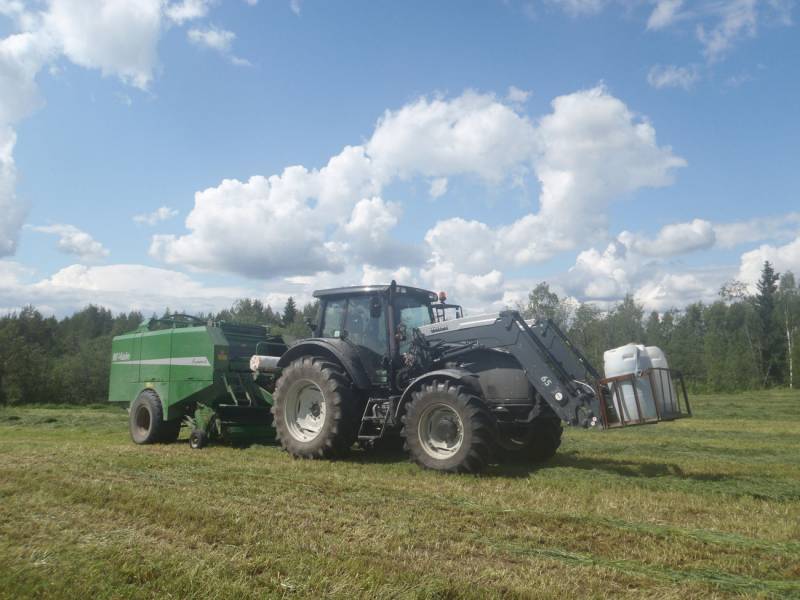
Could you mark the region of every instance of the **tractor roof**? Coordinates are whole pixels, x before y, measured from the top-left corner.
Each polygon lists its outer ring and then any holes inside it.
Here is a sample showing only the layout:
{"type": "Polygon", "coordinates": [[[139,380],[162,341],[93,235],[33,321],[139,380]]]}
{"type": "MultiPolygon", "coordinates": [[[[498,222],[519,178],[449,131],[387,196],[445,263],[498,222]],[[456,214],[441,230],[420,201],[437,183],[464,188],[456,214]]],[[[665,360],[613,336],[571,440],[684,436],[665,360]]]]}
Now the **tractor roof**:
{"type": "MultiPolygon", "coordinates": [[[[363,285],[361,286],[352,286],[326,289],[314,291],[313,296],[317,298],[336,296],[345,296],[364,293],[387,293],[391,285],[363,285]]],[[[425,296],[432,301],[436,301],[439,297],[436,293],[428,290],[407,286],[398,285],[396,289],[397,293],[404,294],[420,295],[425,296]]]]}

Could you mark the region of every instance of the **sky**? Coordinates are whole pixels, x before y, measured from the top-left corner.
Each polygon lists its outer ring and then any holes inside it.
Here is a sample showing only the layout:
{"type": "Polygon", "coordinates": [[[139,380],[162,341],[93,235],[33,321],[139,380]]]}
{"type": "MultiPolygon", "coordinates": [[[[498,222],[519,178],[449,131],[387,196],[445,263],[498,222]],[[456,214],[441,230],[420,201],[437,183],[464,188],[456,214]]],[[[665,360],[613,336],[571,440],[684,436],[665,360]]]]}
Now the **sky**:
{"type": "Polygon", "coordinates": [[[284,0],[0,0],[0,313],[30,305],[61,317],[92,303],[120,311],[217,311],[241,297],[258,298],[280,310],[289,296],[306,303],[317,288],[391,281],[444,291],[470,313],[516,306],[542,280],[561,295],[606,308],[630,293],[648,310],[664,311],[698,301],[714,302],[723,283],[738,279],[752,288],[766,259],[780,272],[800,272],[800,37],[793,0],[491,0],[423,2],[284,0]]]}

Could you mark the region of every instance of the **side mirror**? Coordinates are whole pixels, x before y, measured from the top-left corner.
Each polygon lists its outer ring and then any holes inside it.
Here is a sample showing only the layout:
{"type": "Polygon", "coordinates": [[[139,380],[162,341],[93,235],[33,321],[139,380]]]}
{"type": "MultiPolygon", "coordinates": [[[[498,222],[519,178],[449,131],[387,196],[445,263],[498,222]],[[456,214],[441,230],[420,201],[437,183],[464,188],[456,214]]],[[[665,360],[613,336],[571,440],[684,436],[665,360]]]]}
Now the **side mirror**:
{"type": "Polygon", "coordinates": [[[370,303],[370,317],[374,319],[379,318],[382,314],[382,303],[380,297],[376,296],[372,296],[370,303]]]}
{"type": "Polygon", "coordinates": [[[305,317],[304,320],[306,326],[313,331],[315,330],[315,324],[314,320],[310,317],[305,317]]]}
{"type": "Polygon", "coordinates": [[[401,342],[407,340],[407,327],[405,323],[401,323],[397,325],[396,330],[395,336],[396,340],[401,342]]]}

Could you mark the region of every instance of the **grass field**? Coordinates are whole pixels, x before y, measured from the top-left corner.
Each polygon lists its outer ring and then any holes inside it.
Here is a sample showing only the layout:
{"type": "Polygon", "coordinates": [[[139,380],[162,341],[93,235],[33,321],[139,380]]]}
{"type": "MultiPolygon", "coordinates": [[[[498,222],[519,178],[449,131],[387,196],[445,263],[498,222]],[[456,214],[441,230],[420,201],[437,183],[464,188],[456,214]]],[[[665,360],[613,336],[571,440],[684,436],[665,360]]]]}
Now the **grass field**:
{"type": "Polygon", "coordinates": [[[276,447],[258,445],[243,449],[215,446],[193,452],[185,442],[167,446],[135,447],[128,438],[125,412],[108,408],[0,408],[0,597],[126,598],[405,597],[626,597],[657,598],[800,597],[800,393],[761,393],[694,398],[695,419],[608,433],[568,430],[558,457],[540,468],[494,466],[486,476],[450,476],[418,470],[400,455],[353,453],[352,459],[336,462],[294,461],[276,447]]]}

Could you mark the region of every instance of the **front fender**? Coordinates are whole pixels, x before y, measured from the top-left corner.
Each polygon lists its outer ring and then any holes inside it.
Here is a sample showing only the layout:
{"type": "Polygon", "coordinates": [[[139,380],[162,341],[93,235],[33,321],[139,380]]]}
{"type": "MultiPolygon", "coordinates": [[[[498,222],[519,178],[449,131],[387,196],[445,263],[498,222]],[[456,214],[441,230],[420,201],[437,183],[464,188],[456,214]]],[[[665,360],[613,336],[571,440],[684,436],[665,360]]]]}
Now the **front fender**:
{"type": "Polygon", "coordinates": [[[365,390],[370,389],[370,381],[356,350],[349,344],[341,339],[311,338],[299,341],[291,346],[281,357],[276,365],[280,368],[284,368],[295,360],[304,356],[324,356],[332,359],[341,365],[358,389],[365,390]]]}
{"type": "Polygon", "coordinates": [[[449,368],[429,372],[413,380],[405,389],[397,405],[395,417],[399,417],[403,411],[406,404],[411,398],[412,394],[423,384],[435,379],[448,379],[466,385],[478,396],[482,398],[483,394],[476,374],[468,370],[456,368],[449,368]]]}

